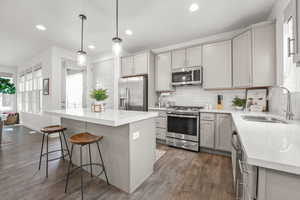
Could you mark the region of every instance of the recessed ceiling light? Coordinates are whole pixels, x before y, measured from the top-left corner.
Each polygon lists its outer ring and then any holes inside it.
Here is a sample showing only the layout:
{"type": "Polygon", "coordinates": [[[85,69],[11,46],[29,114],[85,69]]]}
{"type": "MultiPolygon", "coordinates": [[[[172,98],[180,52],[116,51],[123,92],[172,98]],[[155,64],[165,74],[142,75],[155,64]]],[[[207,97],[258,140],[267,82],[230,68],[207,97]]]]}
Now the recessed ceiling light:
{"type": "Polygon", "coordinates": [[[132,30],[128,29],[124,32],[128,35],[132,35],[133,34],[132,30]]]}
{"type": "Polygon", "coordinates": [[[47,29],[44,25],[40,24],[35,26],[38,30],[43,31],[45,31],[47,29]]]}
{"type": "Polygon", "coordinates": [[[192,3],[194,4],[191,4],[189,8],[190,12],[194,12],[198,10],[199,9],[199,5],[196,3],[192,3]]]}
{"type": "Polygon", "coordinates": [[[97,48],[93,45],[89,45],[88,48],[91,49],[91,50],[97,48]]]}

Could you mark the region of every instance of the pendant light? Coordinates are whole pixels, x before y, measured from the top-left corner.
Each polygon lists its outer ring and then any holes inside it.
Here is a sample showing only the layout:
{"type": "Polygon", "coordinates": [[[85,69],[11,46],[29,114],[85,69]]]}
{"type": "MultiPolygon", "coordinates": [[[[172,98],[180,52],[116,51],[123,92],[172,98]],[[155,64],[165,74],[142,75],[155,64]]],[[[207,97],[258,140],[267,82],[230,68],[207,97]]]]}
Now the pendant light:
{"type": "Polygon", "coordinates": [[[79,51],[77,51],[77,64],[80,66],[86,66],[87,58],[87,54],[83,49],[83,32],[84,24],[84,20],[87,20],[87,17],[85,15],[81,14],[80,13],[79,17],[81,20],[81,47],[79,51]]]}
{"type": "Polygon", "coordinates": [[[117,56],[119,56],[122,50],[122,40],[123,39],[119,38],[118,21],[118,16],[119,12],[118,7],[118,0],[116,0],[116,25],[115,23],[116,27],[116,33],[115,37],[112,38],[112,44],[113,42],[112,47],[113,53],[117,56]]]}

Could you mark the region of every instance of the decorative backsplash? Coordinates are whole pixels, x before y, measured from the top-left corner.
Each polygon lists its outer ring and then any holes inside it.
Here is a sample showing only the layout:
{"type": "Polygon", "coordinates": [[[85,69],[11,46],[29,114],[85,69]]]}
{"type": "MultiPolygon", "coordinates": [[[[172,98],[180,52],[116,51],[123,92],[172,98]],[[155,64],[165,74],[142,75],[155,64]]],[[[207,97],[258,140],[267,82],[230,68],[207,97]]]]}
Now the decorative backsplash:
{"type": "Polygon", "coordinates": [[[203,89],[199,86],[184,86],[180,87],[176,87],[176,91],[175,92],[170,94],[170,96],[162,97],[163,101],[171,101],[175,102],[176,105],[187,106],[204,106],[207,104],[211,104],[213,109],[217,108],[216,107],[217,101],[217,96],[218,94],[223,95],[224,109],[233,109],[232,106],[232,100],[237,96],[241,98],[245,98],[245,91],[244,89],[238,90],[232,90],[208,91],[203,89]]]}

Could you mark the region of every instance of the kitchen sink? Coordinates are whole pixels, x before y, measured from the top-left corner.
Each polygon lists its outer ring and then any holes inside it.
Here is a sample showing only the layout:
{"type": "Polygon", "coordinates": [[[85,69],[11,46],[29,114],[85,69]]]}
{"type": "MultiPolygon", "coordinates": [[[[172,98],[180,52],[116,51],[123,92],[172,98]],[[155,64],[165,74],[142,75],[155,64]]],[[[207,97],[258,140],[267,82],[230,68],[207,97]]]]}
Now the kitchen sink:
{"type": "Polygon", "coordinates": [[[264,116],[260,116],[248,115],[244,115],[242,116],[241,116],[244,120],[249,121],[259,122],[274,123],[280,123],[287,124],[288,122],[274,117],[264,116]]]}

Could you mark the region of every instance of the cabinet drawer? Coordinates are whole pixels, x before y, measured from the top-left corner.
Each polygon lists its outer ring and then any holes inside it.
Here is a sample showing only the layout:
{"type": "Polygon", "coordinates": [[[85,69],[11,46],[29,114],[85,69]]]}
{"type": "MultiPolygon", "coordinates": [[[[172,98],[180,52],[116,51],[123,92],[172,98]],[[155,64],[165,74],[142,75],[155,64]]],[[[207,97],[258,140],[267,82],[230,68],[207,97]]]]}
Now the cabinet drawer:
{"type": "Polygon", "coordinates": [[[159,116],[162,117],[166,117],[167,116],[166,112],[162,111],[159,111],[159,116]]]}
{"type": "Polygon", "coordinates": [[[232,116],[229,114],[217,114],[217,118],[230,118],[232,116]]]}
{"type": "Polygon", "coordinates": [[[215,114],[213,113],[201,113],[200,115],[200,119],[203,120],[215,120],[215,114]]]}
{"type": "Polygon", "coordinates": [[[156,136],[158,139],[165,140],[166,138],[166,129],[158,128],[156,128],[156,136]]]}

